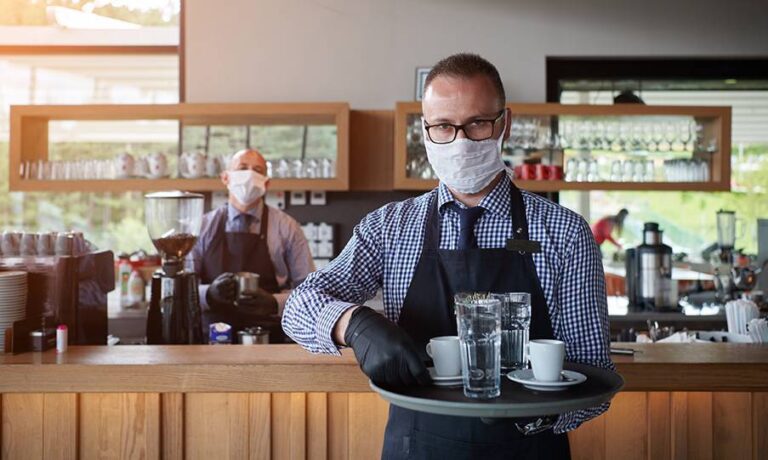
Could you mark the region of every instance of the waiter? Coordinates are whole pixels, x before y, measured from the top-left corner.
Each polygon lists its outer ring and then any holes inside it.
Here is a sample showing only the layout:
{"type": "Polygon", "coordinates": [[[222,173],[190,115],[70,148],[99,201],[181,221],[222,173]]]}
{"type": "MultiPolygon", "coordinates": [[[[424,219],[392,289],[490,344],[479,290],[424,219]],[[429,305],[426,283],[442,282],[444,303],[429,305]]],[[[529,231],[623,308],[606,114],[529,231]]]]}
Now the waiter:
{"type": "Polygon", "coordinates": [[[308,244],[300,226],[293,218],[276,208],[266,205],[264,198],[268,184],[266,161],[257,150],[249,149],[236,152],[221,177],[229,192],[228,204],[203,215],[200,235],[192,253],[195,268],[201,279],[201,298],[204,298],[204,328],[211,322],[227,322],[236,330],[251,326],[260,325],[269,327],[272,341],[278,341],[282,334],[278,317],[291,289],[303,281],[315,269],[308,244]],[[237,298],[237,272],[251,272],[259,274],[259,290],[257,295],[237,298]]]}
{"type": "MultiPolygon", "coordinates": [[[[508,176],[500,156],[502,143],[508,136],[512,114],[505,107],[505,92],[496,68],[478,55],[457,53],[435,64],[425,82],[426,93],[422,101],[424,138],[428,159],[440,182],[438,188],[415,198],[387,205],[367,215],[356,228],[349,243],[334,263],[311,275],[290,295],[282,321],[286,334],[314,353],[339,354],[339,346],[351,346],[364,373],[377,383],[389,386],[430,384],[421,353],[430,337],[457,334],[452,308],[456,291],[528,292],[532,294],[531,338],[555,338],[565,341],[567,360],[611,369],[606,300],[601,257],[587,224],[580,216],[548,200],[518,189],[508,176]],[[363,305],[382,287],[384,302],[384,316],[363,305]]],[[[383,458],[469,458],[562,459],[570,457],[566,432],[606,410],[608,404],[588,410],[531,420],[504,420],[489,425],[476,418],[426,414],[391,405],[383,449],[383,458]]]]}

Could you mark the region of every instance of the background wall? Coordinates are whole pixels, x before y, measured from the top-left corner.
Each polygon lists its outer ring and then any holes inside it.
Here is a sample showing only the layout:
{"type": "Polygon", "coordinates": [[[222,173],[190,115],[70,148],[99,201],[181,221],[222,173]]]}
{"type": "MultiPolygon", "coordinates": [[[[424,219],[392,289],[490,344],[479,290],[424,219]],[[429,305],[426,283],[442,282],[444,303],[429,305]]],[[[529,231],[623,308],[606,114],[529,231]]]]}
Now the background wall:
{"type": "Polygon", "coordinates": [[[415,67],[432,65],[437,59],[458,51],[476,51],[498,65],[510,100],[542,103],[545,99],[545,56],[605,55],[610,56],[731,56],[768,55],[768,9],[764,0],[649,0],[641,1],[579,0],[343,0],[226,0],[189,0],[185,2],[186,102],[240,102],[349,101],[353,109],[391,109],[397,101],[414,99],[415,67]]]}

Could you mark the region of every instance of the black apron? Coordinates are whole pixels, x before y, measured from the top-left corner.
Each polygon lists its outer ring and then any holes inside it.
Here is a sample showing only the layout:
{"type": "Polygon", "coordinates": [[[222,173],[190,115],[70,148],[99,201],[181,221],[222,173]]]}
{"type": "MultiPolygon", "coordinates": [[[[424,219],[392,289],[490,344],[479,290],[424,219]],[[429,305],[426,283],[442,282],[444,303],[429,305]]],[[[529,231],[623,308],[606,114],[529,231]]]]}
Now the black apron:
{"type": "MultiPolygon", "coordinates": [[[[530,292],[532,305],[530,339],[554,338],[545,298],[536,272],[531,253],[503,248],[493,249],[439,250],[440,232],[436,193],[430,205],[426,221],[423,249],[404,301],[398,323],[414,340],[421,353],[431,337],[457,334],[453,297],[455,293],[463,291],[515,292],[530,292]]],[[[414,411],[391,405],[382,454],[384,459],[570,459],[567,434],[555,435],[551,429],[535,435],[526,436],[517,431],[515,419],[498,419],[488,424],[478,418],[437,415],[414,411]]],[[[511,183],[510,206],[515,240],[528,241],[528,227],[522,193],[511,183]]]]}
{"type": "MultiPolygon", "coordinates": [[[[247,232],[226,232],[227,213],[226,208],[218,215],[219,222],[212,223],[215,233],[210,245],[203,257],[200,269],[200,279],[203,284],[209,284],[222,273],[250,272],[259,274],[259,287],[273,294],[281,291],[276,278],[267,243],[268,222],[269,216],[267,204],[263,202],[263,207],[260,230],[258,234],[247,232]]],[[[235,339],[237,332],[247,327],[262,326],[270,331],[270,342],[282,342],[284,337],[278,317],[255,316],[234,310],[230,312],[213,312],[207,309],[203,314],[204,337],[208,337],[208,324],[215,322],[224,322],[233,326],[233,339],[235,339]]]]}

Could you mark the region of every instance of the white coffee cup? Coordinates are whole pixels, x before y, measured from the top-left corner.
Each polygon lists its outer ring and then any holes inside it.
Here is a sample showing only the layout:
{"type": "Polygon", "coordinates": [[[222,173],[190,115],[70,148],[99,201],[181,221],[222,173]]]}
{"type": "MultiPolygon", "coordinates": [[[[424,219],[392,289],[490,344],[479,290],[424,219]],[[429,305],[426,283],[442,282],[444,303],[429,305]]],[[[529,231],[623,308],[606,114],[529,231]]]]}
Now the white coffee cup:
{"type": "Polygon", "coordinates": [[[461,374],[461,365],[459,344],[459,340],[458,336],[443,336],[432,338],[426,346],[426,352],[433,360],[436,374],[439,376],[456,376],[461,374]]]}
{"type": "Polygon", "coordinates": [[[564,342],[557,340],[542,339],[538,340],[531,340],[529,343],[529,357],[533,371],[534,378],[539,381],[553,382],[561,380],[561,376],[565,354],[565,347],[564,342]]]}

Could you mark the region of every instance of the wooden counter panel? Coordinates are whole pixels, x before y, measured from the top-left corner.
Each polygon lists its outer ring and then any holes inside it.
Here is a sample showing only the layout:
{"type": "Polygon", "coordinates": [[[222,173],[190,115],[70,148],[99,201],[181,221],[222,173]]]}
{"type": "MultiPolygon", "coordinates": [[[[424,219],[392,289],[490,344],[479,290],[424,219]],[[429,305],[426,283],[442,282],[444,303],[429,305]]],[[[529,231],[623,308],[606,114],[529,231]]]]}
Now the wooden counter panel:
{"type": "MultiPolygon", "coordinates": [[[[197,393],[184,395],[178,402],[178,394],[137,393],[125,394],[53,394],[3,394],[0,409],[3,426],[0,442],[0,458],[5,459],[156,459],[191,458],[286,459],[379,459],[388,406],[373,393],[197,393]],[[169,445],[167,420],[183,422],[182,444],[169,445]],[[166,404],[165,397],[171,398],[173,404],[166,404]]],[[[708,459],[759,459],[768,438],[768,393],[654,392],[622,392],[614,399],[608,412],[569,433],[573,460],[708,459]]]]}

